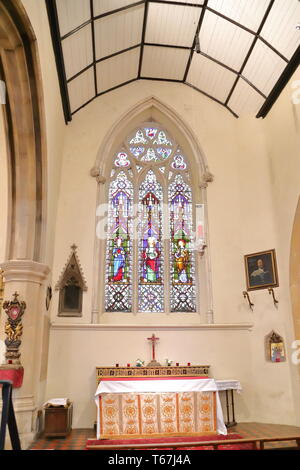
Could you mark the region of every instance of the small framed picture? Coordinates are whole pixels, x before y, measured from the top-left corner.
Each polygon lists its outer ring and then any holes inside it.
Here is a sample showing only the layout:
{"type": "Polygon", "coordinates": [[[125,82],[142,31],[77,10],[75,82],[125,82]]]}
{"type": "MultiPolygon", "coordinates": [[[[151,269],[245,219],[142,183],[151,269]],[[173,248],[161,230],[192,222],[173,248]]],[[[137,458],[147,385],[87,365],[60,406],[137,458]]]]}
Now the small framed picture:
{"type": "Polygon", "coordinates": [[[275,343],[271,343],[270,346],[270,356],[271,362],[284,362],[285,360],[285,351],[283,342],[277,342],[275,343]]]}
{"type": "Polygon", "coordinates": [[[286,355],[285,350],[284,339],[278,334],[273,330],[270,334],[266,336],[265,340],[266,354],[266,359],[274,363],[275,362],[282,362],[286,361],[286,355]]]}
{"type": "Polygon", "coordinates": [[[279,284],[278,279],[275,250],[271,248],[271,250],[250,254],[244,256],[246,276],[247,290],[263,289],[266,288],[277,287],[279,284]]]}

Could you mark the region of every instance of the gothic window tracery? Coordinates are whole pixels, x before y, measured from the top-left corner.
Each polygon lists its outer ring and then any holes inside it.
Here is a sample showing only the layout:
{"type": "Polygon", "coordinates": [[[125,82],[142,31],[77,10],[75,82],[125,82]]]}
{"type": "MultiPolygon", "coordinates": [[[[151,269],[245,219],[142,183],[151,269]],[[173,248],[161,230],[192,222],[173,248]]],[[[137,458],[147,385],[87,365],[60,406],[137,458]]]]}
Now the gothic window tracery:
{"type": "Polygon", "coordinates": [[[139,312],[149,313],[176,312],[196,312],[196,303],[195,260],[193,250],[193,194],[189,176],[189,162],[182,150],[172,137],[159,125],[153,122],[144,124],[128,137],[114,157],[111,170],[108,194],[108,215],[106,249],[105,312],[133,312],[135,308],[139,312]]]}

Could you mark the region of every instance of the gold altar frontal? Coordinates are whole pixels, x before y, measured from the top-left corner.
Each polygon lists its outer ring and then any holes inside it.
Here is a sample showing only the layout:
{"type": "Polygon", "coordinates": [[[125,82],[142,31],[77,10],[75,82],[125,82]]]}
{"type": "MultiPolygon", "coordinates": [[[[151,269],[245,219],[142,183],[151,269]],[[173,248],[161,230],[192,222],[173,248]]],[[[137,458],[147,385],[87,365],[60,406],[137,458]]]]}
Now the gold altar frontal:
{"type": "MultiPolygon", "coordinates": [[[[138,438],[176,436],[192,436],[213,434],[217,433],[216,404],[216,392],[211,391],[199,392],[192,391],[182,392],[142,392],[135,393],[134,391],[129,393],[107,393],[99,395],[99,428],[101,439],[138,438]]],[[[169,367],[97,367],[97,385],[103,380],[127,378],[141,380],[145,378],[166,379],[191,377],[208,378],[209,366],[185,366],[169,367]]]]}

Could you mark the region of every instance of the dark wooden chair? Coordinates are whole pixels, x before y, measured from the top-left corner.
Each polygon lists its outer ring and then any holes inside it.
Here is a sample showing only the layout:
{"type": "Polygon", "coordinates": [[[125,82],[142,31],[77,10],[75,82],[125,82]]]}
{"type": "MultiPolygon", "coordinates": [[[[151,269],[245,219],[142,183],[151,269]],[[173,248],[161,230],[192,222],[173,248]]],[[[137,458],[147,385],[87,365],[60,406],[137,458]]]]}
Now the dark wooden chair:
{"type": "Polygon", "coordinates": [[[0,380],[0,386],[2,386],[2,402],[3,400],[2,411],[1,423],[0,432],[0,451],[4,450],[6,431],[6,426],[8,425],[11,442],[13,450],[21,450],[21,446],[18,431],[13,407],[12,396],[12,382],[7,380],[0,380]]]}

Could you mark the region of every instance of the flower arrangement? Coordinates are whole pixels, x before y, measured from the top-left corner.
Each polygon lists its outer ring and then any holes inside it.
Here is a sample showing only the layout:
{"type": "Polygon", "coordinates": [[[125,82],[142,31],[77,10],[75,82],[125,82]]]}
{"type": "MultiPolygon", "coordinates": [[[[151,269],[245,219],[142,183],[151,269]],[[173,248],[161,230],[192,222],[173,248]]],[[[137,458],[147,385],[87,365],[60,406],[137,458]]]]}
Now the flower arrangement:
{"type": "Polygon", "coordinates": [[[136,367],[143,367],[144,365],[144,361],[140,360],[142,359],[137,359],[136,362],[136,367]]]}

